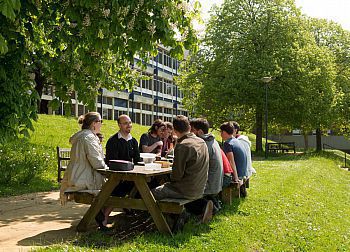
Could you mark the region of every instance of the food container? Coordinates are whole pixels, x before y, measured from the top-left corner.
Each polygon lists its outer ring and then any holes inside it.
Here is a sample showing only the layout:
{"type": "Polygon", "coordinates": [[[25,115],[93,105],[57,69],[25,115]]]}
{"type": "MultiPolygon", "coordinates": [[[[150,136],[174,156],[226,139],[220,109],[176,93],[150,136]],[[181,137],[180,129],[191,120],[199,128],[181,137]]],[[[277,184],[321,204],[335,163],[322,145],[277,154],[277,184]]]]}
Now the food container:
{"type": "Polygon", "coordinates": [[[154,161],[154,163],[161,164],[161,167],[164,168],[170,168],[171,164],[170,162],[166,161],[154,161]]]}
{"type": "Polygon", "coordinates": [[[161,170],[162,167],[161,164],[157,163],[146,163],[145,166],[145,170],[156,171],[161,170]]]}
{"type": "Polygon", "coordinates": [[[140,153],[140,157],[142,158],[144,163],[147,164],[152,163],[156,158],[156,154],[152,153],[140,153]]]}
{"type": "Polygon", "coordinates": [[[121,171],[126,171],[133,170],[134,168],[134,164],[131,162],[123,160],[110,160],[109,163],[109,168],[110,170],[121,171]]]}

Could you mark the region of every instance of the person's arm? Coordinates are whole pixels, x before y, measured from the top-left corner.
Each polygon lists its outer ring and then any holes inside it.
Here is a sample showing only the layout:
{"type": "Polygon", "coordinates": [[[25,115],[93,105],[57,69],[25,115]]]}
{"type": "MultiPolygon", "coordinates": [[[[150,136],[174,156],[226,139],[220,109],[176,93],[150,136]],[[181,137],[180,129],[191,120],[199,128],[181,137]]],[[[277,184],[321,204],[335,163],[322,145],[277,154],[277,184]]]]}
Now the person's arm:
{"type": "Polygon", "coordinates": [[[184,148],[185,146],[179,144],[175,146],[175,150],[174,152],[175,154],[172,169],[171,177],[171,181],[175,182],[180,181],[181,181],[184,175],[185,170],[186,166],[187,158],[189,154],[189,152],[188,148],[184,148]]]}
{"type": "Polygon", "coordinates": [[[228,159],[230,164],[233,171],[233,177],[234,181],[239,181],[238,175],[237,172],[235,163],[234,158],[233,152],[230,152],[226,153],[226,155],[228,159]]]}
{"type": "Polygon", "coordinates": [[[133,141],[134,155],[132,158],[133,158],[133,159],[134,164],[138,164],[136,163],[141,161],[140,155],[140,151],[138,147],[138,143],[136,139],[131,140],[133,141]]]}
{"type": "Polygon", "coordinates": [[[115,138],[111,138],[107,141],[106,148],[106,162],[108,165],[109,161],[110,160],[114,160],[118,159],[118,146],[115,138]]]}
{"type": "Polygon", "coordinates": [[[88,160],[93,169],[106,168],[107,168],[107,165],[105,164],[103,155],[99,141],[97,138],[92,136],[87,136],[84,143],[87,157],[88,160]]]}
{"type": "Polygon", "coordinates": [[[235,163],[234,156],[232,149],[232,146],[227,142],[225,142],[224,145],[224,151],[232,169],[232,173],[234,181],[238,181],[239,180],[237,172],[235,163]]]}
{"type": "Polygon", "coordinates": [[[157,152],[157,154],[160,154],[163,144],[163,142],[162,141],[158,141],[153,144],[149,146],[145,145],[142,145],[142,151],[147,153],[151,153],[152,152],[157,148],[159,149],[157,152]]]}

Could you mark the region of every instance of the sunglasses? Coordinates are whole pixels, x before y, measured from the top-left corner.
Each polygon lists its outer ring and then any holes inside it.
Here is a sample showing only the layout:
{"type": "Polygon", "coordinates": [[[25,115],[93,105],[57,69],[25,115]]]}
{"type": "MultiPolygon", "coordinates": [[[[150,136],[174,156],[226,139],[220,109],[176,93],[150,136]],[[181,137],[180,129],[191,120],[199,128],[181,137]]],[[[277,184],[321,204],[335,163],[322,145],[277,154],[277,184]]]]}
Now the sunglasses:
{"type": "Polygon", "coordinates": [[[103,123],[103,122],[102,118],[101,120],[97,120],[94,122],[99,122],[103,123]]]}

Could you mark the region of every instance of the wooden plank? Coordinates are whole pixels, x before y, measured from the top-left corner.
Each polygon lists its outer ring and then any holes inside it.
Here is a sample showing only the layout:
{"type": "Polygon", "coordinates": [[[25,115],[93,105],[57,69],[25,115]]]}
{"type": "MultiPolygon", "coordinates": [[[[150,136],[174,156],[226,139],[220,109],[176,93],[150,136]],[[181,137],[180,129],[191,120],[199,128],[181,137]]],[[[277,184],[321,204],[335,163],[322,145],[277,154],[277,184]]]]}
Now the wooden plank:
{"type": "Polygon", "coordinates": [[[182,213],[183,209],[184,209],[184,205],[180,205],[175,203],[165,202],[158,202],[158,204],[162,212],[165,213],[179,214],[182,213]]]}
{"type": "Polygon", "coordinates": [[[155,224],[160,232],[172,235],[172,233],[167,222],[166,222],[165,218],[162,213],[161,210],[156,201],[148,186],[144,177],[135,177],[135,184],[148,210],[152,217],[155,224]]]}
{"type": "Polygon", "coordinates": [[[240,198],[240,191],[239,186],[238,188],[239,183],[233,183],[229,186],[227,187],[222,189],[221,194],[221,199],[223,202],[223,203],[231,205],[232,203],[233,198],[240,198]]]}
{"type": "Polygon", "coordinates": [[[82,232],[86,231],[88,226],[93,220],[97,214],[102,208],[105,204],[115,187],[119,184],[120,180],[118,174],[113,175],[115,176],[110,176],[107,182],[102,186],[101,191],[98,195],[99,196],[95,197],[90,207],[82,219],[79,223],[77,227],[77,231],[82,232]]]}
{"type": "Polygon", "coordinates": [[[173,203],[179,205],[184,205],[188,203],[193,201],[194,200],[186,199],[180,198],[182,199],[174,198],[166,198],[161,200],[160,201],[160,202],[169,203],[173,203]]]}
{"type": "Polygon", "coordinates": [[[135,199],[120,197],[110,196],[105,203],[104,206],[107,206],[117,208],[138,209],[136,210],[146,210],[147,212],[147,208],[143,200],[141,199],[135,199]]]}

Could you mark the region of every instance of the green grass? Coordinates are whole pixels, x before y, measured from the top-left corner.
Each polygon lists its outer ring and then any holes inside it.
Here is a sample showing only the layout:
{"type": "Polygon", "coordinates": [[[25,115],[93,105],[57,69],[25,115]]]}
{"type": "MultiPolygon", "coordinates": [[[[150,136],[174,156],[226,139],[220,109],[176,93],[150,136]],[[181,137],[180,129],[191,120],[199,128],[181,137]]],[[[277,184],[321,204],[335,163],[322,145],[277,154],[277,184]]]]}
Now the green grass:
{"type": "MultiPolygon", "coordinates": [[[[184,231],[176,235],[172,238],[155,232],[141,235],[125,241],[121,241],[112,236],[104,235],[94,231],[73,237],[71,242],[62,243],[38,250],[40,251],[197,251],[350,251],[350,172],[339,167],[343,165],[343,158],[336,153],[328,151],[317,154],[310,152],[298,155],[271,155],[268,160],[256,159],[253,164],[258,173],[252,178],[247,198],[243,200],[236,200],[233,205],[225,207],[213,220],[209,225],[197,225],[193,220],[186,225],[184,231]]],[[[57,166],[56,161],[55,146],[69,147],[68,138],[79,129],[76,118],[40,115],[38,122],[34,123],[36,130],[28,143],[18,142],[0,146],[0,161],[14,163],[20,168],[38,164],[44,166],[37,175],[24,186],[18,183],[7,185],[0,184],[0,194],[4,196],[35,191],[44,191],[58,188],[56,181],[56,174],[57,166]],[[6,151],[7,155],[1,155],[6,151]]],[[[102,131],[106,139],[117,131],[117,124],[112,121],[104,121],[102,131]]],[[[146,132],[149,127],[134,125],[134,135],[138,139],[142,132],[146,132]]],[[[2,176],[9,167],[0,165],[2,176]]]]}
{"type": "Polygon", "coordinates": [[[236,200],[232,206],[224,206],[224,210],[214,217],[213,221],[208,225],[197,225],[192,221],[186,225],[182,233],[176,234],[173,238],[155,233],[144,235],[122,242],[113,237],[93,232],[77,236],[74,243],[61,244],[40,250],[39,251],[88,251],[103,251],[107,249],[111,251],[350,251],[350,171],[339,168],[340,162],[323,153],[317,155],[309,153],[302,155],[287,155],[274,157],[267,160],[253,162],[257,172],[251,181],[251,186],[248,190],[248,197],[243,200],[236,200]]]}

